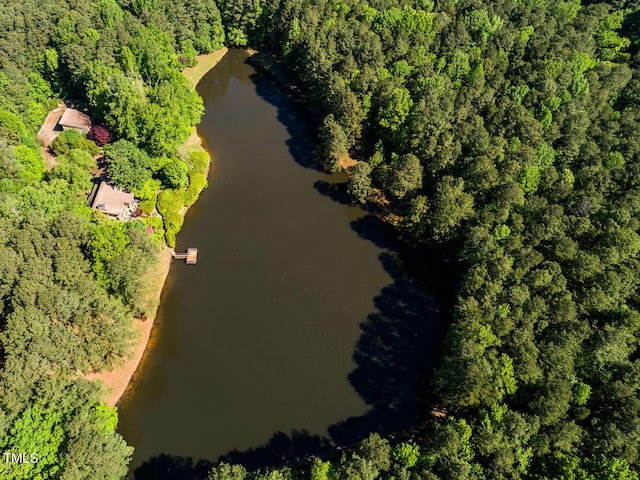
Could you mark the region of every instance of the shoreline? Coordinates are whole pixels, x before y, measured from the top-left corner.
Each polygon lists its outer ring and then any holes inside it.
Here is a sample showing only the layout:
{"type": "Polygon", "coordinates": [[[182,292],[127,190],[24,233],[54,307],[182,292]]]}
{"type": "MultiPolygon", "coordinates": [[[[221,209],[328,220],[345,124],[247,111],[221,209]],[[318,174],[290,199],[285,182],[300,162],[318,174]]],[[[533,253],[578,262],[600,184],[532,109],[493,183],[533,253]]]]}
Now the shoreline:
{"type": "MultiPolygon", "coordinates": [[[[84,377],[88,380],[93,381],[98,380],[102,382],[105,403],[111,407],[115,406],[124,396],[141,364],[151,337],[151,333],[157,317],[157,308],[155,314],[142,320],[136,318],[132,319],[137,336],[133,342],[132,353],[120,367],[113,370],[89,374],[84,377]]],[[[158,280],[153,297],[160,300],[171,266],[173,259],[167,248],[162,248],[158,255],[158,262],[156,266],[155,275],[158,280]]]]}
{"type": "MultiPolygon", "coordinates": [[[[122,366],[113,370],[85,375],[85,379],[92,381],[101,381],[103,389],[104,402],[111,407],[115,406],[126,397],[127,391],[133,386],[136,374],[144,362],[144,358],[148,352],[148,348],[152,343],[150,341],[160,305],[162,294],[171,269],[173,258],[165,244],[158,255],[158,262],[151,275],[158,279],[154,289],[155,293],[153,297],[158,299],[158,306],[154,314],[144,320],[132,319],[137,336],[133,343],[131,353],[122,366]]],[[[226,46],[213,52],[197,57],[198,65],[184,69],[182,73],[189,82],[195,87],[208,72],[215,67],[228,51],[226,46]]],[[[207,177],[211,167],[211,157],[203,147],[195,125],[191,135],[180,148],[181,153],[186,154],[196,151],[205,151],[209,157],[207,177]]],[[[189,208],[180,213],[184,216],[189,208]]]]}

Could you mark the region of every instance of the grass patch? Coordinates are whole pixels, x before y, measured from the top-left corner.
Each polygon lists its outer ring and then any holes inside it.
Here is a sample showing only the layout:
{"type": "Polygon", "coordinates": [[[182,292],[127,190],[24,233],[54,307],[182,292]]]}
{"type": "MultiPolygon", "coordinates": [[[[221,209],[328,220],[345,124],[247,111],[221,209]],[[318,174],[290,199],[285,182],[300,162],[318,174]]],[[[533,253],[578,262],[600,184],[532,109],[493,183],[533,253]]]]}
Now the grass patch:
{"type": "Polygon", "coordinates": [[[195,87],[208,71],[212,69],[222,58],[227,53],[228,49],[224,47],[211,53],[197,56],[197,64],[193,67],[185,68],[182,73],[185,78],[195,87]]]}

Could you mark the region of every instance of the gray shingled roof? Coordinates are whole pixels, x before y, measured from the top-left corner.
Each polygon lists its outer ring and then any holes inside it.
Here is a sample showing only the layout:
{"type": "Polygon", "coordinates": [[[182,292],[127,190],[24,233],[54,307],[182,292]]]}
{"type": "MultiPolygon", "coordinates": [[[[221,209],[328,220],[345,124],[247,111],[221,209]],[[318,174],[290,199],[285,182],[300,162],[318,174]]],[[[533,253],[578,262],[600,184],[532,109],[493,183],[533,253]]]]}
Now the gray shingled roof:
{"type": "Polygon", "coordinates": [[[121,213],[124,207],[132,204],[134,200],[134,194],[117,189],[106,182],[102,182],[99,187],[92,204],[92,208],[99,210],[107,214],[117,216],[121,213]]]}
{"type": "Polygon", "coordinates": [[[60,119],[59,124],[64,127],[79,129],[89,129],[91,125],[90,117],[83,113],[75,109],[67,108],[60,119]]]}

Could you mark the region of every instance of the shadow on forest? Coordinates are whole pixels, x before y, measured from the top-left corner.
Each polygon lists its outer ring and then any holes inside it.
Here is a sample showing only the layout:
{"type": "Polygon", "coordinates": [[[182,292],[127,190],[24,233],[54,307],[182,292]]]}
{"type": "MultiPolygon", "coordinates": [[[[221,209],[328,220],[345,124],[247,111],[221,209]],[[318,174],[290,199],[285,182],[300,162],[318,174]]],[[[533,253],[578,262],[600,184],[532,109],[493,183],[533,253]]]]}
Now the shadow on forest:
{"type": "MultiPolygon", "coordinates": [[[[349,375],[349,382],[370,408],[365,415],[350,418],[328,427],[329,437],[324,437],[301,430],[275,432],[267,444],[243,451],[231,451],[216,460],[228,463],[242,463],[248,470],[279,466],[285,463],[307,464],[312,456],[321,454],[326,458],[339,458],[344,448],[352,446],[373,432],[389,435],[401,434],[427,418],[432,399],[429,393],[431,373],[440,360],[439,350],[444,328],[443,313],[449,308],[452,285],[452,277],[445,264],[433,255],[424,254],[418,257],[411,253],[412,261],[419,260],[421,265],[418,271],[431,277],[429,281],[418,282],[409,276],[401,258],[396,232],[370,212],[350,224],[353,230],[360,236],[384,250],[378,258],[391,278],[391,283],[383,288],[374,299],[374,310],[360,323],[361,334],[353,354],[356,367],[349,375]]],[[[287,96],[268,79],[255,74],[258,95],[278,108],[278,119],[286,126],[291,137],[288,143],[291,153],[299,164],[307,168],[314,168],[316,164],[312,152],[308,149],[309,135],[287,96]]],[[[212,462],[162,454],[149,460],[136,469],[133,477],[137,480],[163,480],[167,478],[182,480],[204,480],[212,462]]],[[[317,181],[314,186],[321,193],[341,203],[348,203],[343,184],[317,181]]]]}

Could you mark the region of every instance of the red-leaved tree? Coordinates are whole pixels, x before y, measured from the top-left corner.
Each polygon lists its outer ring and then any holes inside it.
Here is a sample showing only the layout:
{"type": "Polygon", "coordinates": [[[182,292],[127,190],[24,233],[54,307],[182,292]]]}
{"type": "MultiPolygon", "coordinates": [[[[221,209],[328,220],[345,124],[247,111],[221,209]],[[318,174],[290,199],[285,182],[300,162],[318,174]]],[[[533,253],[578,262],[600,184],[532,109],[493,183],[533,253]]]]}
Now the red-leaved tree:
{"type": "Polygon", "coordinates": [[[99,125],[95,125],[91,127],[91,128],[87,136],[88,139],[92,140],[99,146],[104,146],[112,140],[112,136],[110,132],[103,126],[99,125]]]}

